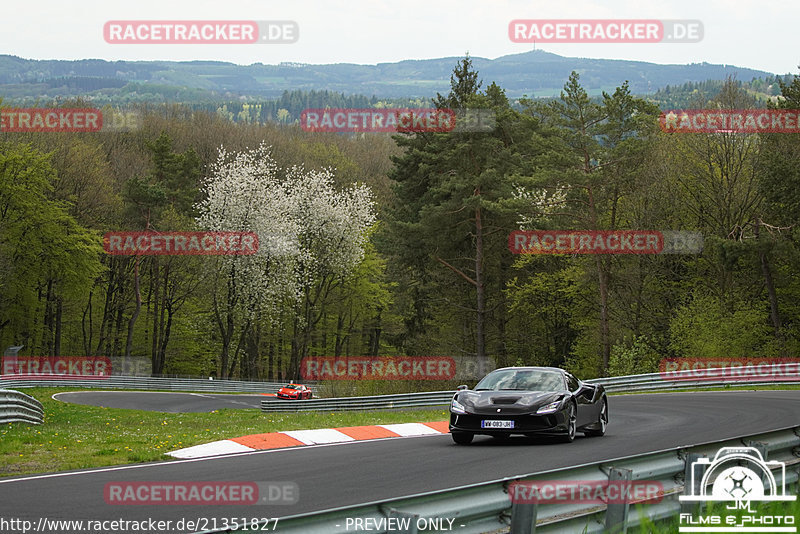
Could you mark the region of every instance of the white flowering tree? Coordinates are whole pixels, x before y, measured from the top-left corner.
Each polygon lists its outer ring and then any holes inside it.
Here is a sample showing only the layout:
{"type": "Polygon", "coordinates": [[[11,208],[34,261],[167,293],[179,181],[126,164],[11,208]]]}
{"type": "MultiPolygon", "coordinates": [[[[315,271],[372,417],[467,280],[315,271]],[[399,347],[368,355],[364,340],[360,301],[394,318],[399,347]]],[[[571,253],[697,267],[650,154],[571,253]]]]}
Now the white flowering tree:
{"type": "Polygon", "coordinates": [[[292,275],[295,252],[292,246],[292,236],[297,233],[291,213],[290,202],[277,176],[277,166],[264,145],[254,150],[231,154],[222,149],[203,187],[204,199],[197,206],[199,210],[198,224],[203,230],[256,232],[259,236],[259,248],[257,254],[240,256],[222,256],[209,258],[209,290],[213,298],[213,316],[221,337],[221,377],[227,377],[232,366],[231,349],[237,329],[241,341],[254,318],[260,313],[266,312],[286,295],[296,293],[295,281],[292,275]]]}
{"type": "Polygon", "coordinates": [[[529,230],[538,228],[542,222],[548,221],[567,201],[567,194],[568,188],[564,186],[558,185],[552,193],[548,194],[548,190],[544,188],[530,189],[519,185],[515,185],[515,189],[512,194],[514,199],[521,202],[525,211],[519,214],[517,223],[521,230],[529,230]]]}
{"type": "Polygon", "coordinates": [[[204,186],[205,199],[198,204],[198,225],[205,230],[256,232],[259,238],[259,250],[255,255],[221,256],[210,262],[213,266],[210,290],[213,294],[214,318],[222,339],[221,370],[223,378],[231,375],[246,335],[254,321],[265,318],[275,321],[286,315],[282,311],[291,310],[293,331],[292,372],[296,371],[300,358],[306,354],[311,330],[320,318],[314,311],[319,302],[325,299],[333,286],[356,269],[363,258],[368,230],[375,220],[370,190],[365,186],[356,186],[340,191],[335,189],[333,170],[309,171],[295,166],[282,173],[269,153],[268,147],[261,145],[257,149],[231,154],[221,148],[218,160],[204,186]],[[235,336],[239,336],[236,347],[231,353],[235,336]]]}
{"type": "Polygon", "coordinates": [[[368,231],[375,221],[371,191],[364,184],[340,191],[335,190],[333,172],[329,169],[308,171],[295,166],[287,173],[286,186],[291,189],[290,195],[300,231],[298,235],[298,249],[299,253],[296,271],[301,291],[293,316],[293,331],[292,350],[289,373],[297,377],[300,360],[307,355],[312,331],[324,314],[324,304],[328,299],[332,290],[342,284],[363,260],[368,231]]]}

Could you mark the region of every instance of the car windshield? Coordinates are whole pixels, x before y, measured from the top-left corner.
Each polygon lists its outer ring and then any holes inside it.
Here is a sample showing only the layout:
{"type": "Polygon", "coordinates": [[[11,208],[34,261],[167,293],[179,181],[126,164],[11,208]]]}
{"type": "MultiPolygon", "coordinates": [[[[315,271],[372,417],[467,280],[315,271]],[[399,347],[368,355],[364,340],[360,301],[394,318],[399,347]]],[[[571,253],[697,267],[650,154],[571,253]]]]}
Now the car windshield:
{"type": "Polygon", "coordinates": [[[499,391],[504,390],[549,391],[564,390],[564,383],[562,377],[558,372],[541,370],[524,370],[510,369],[508,370],[500,370],[490,373],[479,382],[474,389],[477,391],[485,391],[492,390],[499,391]]]}
{"type": "Polygon", "coordinates": [[[287,389],[300,389],[299,386],[291,384],[284,387],[287,389]]]}

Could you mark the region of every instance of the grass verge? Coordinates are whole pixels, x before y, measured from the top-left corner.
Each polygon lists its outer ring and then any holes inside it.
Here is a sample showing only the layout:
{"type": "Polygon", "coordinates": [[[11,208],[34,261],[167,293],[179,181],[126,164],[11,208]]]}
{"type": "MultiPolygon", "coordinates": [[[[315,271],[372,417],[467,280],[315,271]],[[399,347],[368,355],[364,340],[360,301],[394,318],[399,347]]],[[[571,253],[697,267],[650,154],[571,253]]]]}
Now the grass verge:
{"type": "Polygon", "coordinates": [[[45,415],[45,425],[13,423],[0,426],[0,477],[89,468],[171,459],[166,452],[207,442],[253,434],[279,431],[412,422],[442,421],[448,418],[447,412],[441,408],[403,411],[285,413],[266,414],[254,409],[225,409],[207,413],[185,413],[179,414],[96,407],[66,403],[52,399],[53,394],[66,391],[62,388],[23,388],[23,392],[42,402],[45,415]]]}

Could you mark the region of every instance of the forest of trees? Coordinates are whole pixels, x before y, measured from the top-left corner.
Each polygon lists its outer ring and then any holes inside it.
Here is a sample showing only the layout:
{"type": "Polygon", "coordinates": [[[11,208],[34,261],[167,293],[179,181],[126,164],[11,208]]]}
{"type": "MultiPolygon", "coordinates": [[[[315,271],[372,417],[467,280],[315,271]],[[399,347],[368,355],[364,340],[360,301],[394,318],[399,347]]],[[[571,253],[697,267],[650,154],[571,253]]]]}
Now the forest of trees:
{"type": "MultiPolygon", "coordinates": [[[[93,355],[147,359],[154,375],[211,375],[249,379],[296,379],[298,359],[304,356],[381,355],[468,356],[497,365],[559,365],[584,377],[654,371],[665,357],[799,356],[800,236],[800,139],[797,134],[665,133],[659,128],[657,103],[633,96],[623,79],[613,93],[590,99],[576,72],[566,81],[559,100],[510,102],[499,85],[483,82],[467,56],[454,67],[450,92],[423,106],[493,110],[498,123],[492,132],[342,135],[304,132],[296,125],[258,120],[270,114],[313,106],[323,95],[286,94],[274,109],[228,108],[193,110],[180,105],[148,106],[139,129],[127,132],[79,133],[2,133],[0,139],[0,346],[25,345],[20,355],[93,355]],[[277,255],[249,265],[203,256],[114,256],[103,253],[102,236],[109,231],[219,229],[235,206],[259,208],[235,228],[269,233],[293,220],[302,247],[289,263],[277,255]],[[704,234],[704,252],[694,255],[512,255],[506,242],[514,229],[689,230],[704,234]],[[221,186],[231,203],[212,207],[212,188],[221,186]]],[[[772,106],[800,109],[800,77],[789,81],[771,80],[783,96],[775,103],[759,100],[739,83],[729,79],[710,96],[694,87],[691,107],[741,108],[772,106]]],[[[342,107],[368,107],[374,100],[342,100],[342,107]]]]}
{"type": "MultiPolygon", "coordinates": [[[[707,80],[703,82],[687,82],[681,85],[668,85],[658,90],[650,98],[663,109],[672,109],[687,108],[693,103],[697,103],[699,95],[703,95],[707,98],[714,98],[719,95],[726,83],[724,80],[707,80]]],[[[769,100],[774,101],[777,96],[781,95],[781,84],[791,83],[791,76],[776,77],[754,78],[749,82],[735,81],[739,89],[753,96],[757,102],[764,102],[769,100]]]]}

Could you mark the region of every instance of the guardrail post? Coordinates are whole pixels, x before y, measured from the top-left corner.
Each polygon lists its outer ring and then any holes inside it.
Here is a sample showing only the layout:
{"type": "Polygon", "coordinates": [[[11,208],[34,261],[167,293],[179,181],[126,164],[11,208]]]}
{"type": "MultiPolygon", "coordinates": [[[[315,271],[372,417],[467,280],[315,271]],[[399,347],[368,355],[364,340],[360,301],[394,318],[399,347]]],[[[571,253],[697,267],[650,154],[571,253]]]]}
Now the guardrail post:
{"type": "MultiPolygon", "coordinates": [[[[417,522],[421,515],[401,511],[394,509],[390,509],[388,516],[389,518],[408,519],[408,529],[393,529],[390,531],[406,534],[418,534],[417,522]]],[[[399,521],[397,525],[402,525],[404,521],[399,521]]]]}
{"type": "MultiPolygon", "coordinates": [[[[607,503],[605,527],[605,532],[613,534],[625,534],[627,531],[628,515],[629,509],[628,494],[627,489],[624,491],[620,490],[619,494],[624,497],[619,500],[622,502],[611,502],[607,503]]],[[[623,468],[615,468],[611,467],[608,475],[609,485],[616,484],[626,488],[630,484],[632,477],[632,470],[623,468]]]]}
{"type": "MultiPolygon", "coordinates": [[[[693,466],[699,459],[707,457],[705,454],[693,453],[687,453],[685,458],[684,481],[684,495],[701,495],[704,489],[701,484],[706,465],[699,463],[697,469],[693,466]]],[[[684,501],[680,504],[682,513],[691,513],[698,512],[704,508],[704,504],[699,502],[684,501]]]]}
{"type": "Polygon", "coordinates": [[[537,516],[537,506],[535,502],[531,503],[525,503],[515,502],[512,506],[511,525],[510,534],[531,534],[535,533],[537,516]]]}
{"type": "Polygon", "coordinates": [[[746,443],[748,447],[752,447],[759,451],[765,461],[769,460],[768,459],[768,448],[766,443],[757,441],[748,440],[746,443]]]}
{"type": "MultiPolygon", "coordinates": [[[[750,440],[745,443],[749,447],[755,448],[761,455],[764,461],[768,461],[768,449],[766,443],[754,441],[750,440]]],[[[761,480],[762,484],[767,484],[767,474],[763,471],[761,475],[761,480]]]]}

